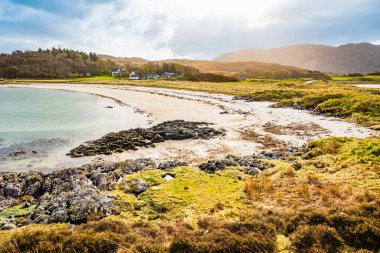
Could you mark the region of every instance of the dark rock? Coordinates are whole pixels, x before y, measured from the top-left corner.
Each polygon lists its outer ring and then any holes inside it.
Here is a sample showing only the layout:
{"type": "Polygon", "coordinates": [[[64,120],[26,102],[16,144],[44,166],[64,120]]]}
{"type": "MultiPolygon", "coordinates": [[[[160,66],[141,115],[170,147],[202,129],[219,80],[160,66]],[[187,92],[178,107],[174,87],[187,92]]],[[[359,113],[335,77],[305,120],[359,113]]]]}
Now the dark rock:
{"type": "Polygon", "coordinates": [[[165,140],[161,135],[157,134],[151,139],[152,144],[153,143],[157,143],[164,142],[165,140]]]}
{"type": "Polygon", "coordinates": [[[16,151],[9,154],[9,156],[13,157],[17,157],[23,155],[27,154],[26,153],[26,151],[22,151],[24,150],[20,151],[16,151]]]}
{"type": "Polygon", "coordinates": [[[250,175],[256,175],[260,173],[261,172],[263,172],[259,169],[254,167],[248,167],[244,169],[244,173],[250,175]]]}
{"type": "MultiPolygon", "coordinates": [[[[90,164],[75,168],[70,168],[54,171],[48,174],[42,174],[41,172],[13,173],[0,173],[0,211],[19,203],[26,207],[36,204],[35,210],[29,214],[23,216],[27,222],[24,224],[35,223],[42,223],[63,222],[78,223],[85,222],[91,217],[95,216],[99,218],[113,214],[115,209],[113,204],[114,196],[102,193],[105,191],[114,190],[117,182],[126,187],[128,187],[123,176],[147,169],[157,168],[155,162],[149,159],[138,159],[115,163],[109,162],[98,164],[90,164]]],[[[137,195],[145,191],[149,187],[146,182],[139,180],[135,182],[129,182],[128,186],[133,193],[137,195]]],[[[0,229],[12,228],[8,223],[4,225],[0,225],[0,229]]]]}
{"type": "Polygon", "coordinates": [[[146,191],[149,187],[149,186],[144,180],[140,179],[134,179],[129,181],[128,180],[126,187],[126,191],[133,194],[138,195],[146,191]]]}
{"type": "Polygon", "coordinates": [[[0,220],[0,230],[9,230],[13,229],[17,227],[15,223],[10,220],[0,220]]]}
{"type": "Polygon", "coordinates": [[[267,166],[261,163],[253,156],[242,157],[238,157],[230,155],[223,159],[221,160],[211,160],[206,163],[200,164],[199,167],[202,170],[209,173],[215,173],[213,172],[222,170],[227,167],[232,166],[240,166],[244,168],[244,172],[251,175],[256,174],[268,168],[267,166]]]}
{"type": "Polygon", "coordinates": [[[184,162],[176,161],[177,160],[173,161],[169,161],[162,163],[161,162],[158,166],[158,169],[163,170],[167,170],[177,167],[184,166],[188,166],[188,164],[184,162]]]}
{"type": "Polygon", "coordinates": [[[237,96],[233,97],[233,100],[241,100],[246,102],[250,102],[255,101],[251,98],[253,97],[247,96],[237,96]]]}
{"type": "Polygon", "coordinates": [[[263,151],[259,154],[255,154],[254,157],[258,159],[278,159],[282,160],[286,159],[291,156],[296,156],[301,155],[306,153],[311,149],[307,148],[305,145],[301,147],[293,146],[287,147],[286,151],[282,153],[270,151],[263,151]]]}

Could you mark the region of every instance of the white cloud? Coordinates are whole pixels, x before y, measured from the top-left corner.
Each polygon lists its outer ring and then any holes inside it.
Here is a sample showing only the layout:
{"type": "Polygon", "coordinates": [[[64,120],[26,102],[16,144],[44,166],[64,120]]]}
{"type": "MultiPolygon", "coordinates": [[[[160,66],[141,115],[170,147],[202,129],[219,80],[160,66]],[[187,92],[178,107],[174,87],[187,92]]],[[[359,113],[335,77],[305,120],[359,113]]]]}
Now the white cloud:
{"type": "Polygon", "coordinates": [[[245,48],[270,47],[294,43],[318,43],[335,44],[368,40],[373,41],[377,39],[380,31],[378,24],[380,11],[376,4],[376,0],[322,0],[318,1],[290,0],[239,0],[231,1],[209,0],[120,0],[98,1],[80,0],[74,1],[68,0],[60,2],[68,9],[77,10],[74,14],[70,13],[50,11],[14,4],[7,0],[0,0],[0,32],[4,35],[0,40],[0,45],[7,50],[57,46],[120,56],[138,56],[150,59],[175,58],[183,57],[192,58],[211,58],[223,52],[245,48]]]}

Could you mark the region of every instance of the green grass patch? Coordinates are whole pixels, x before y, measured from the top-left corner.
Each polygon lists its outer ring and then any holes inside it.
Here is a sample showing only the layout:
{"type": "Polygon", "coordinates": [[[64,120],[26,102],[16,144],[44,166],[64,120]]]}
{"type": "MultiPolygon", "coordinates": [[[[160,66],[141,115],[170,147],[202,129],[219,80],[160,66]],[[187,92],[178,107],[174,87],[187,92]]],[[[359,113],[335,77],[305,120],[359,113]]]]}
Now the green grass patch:
{"type": "Polygon", "coordinates": [[[16,205],[8,208],[0,212],[0,219],[8,218],[12,218],[26,215],[30,213],[35,209],[36,205],[32,205],[28,207],[24,207],[24,206],[20,204],[21,205],[16,205]]]}
{"type": "Polygon", "coordinates": [[[136,217],[149,220],[161,218],[166,219],[186,218],[195,220],[200,214],[217,213],[223,215],[232,214],[242,206],[242,201],[244,181],[240,179],[245,178],[242,172],[231,168],[216,174],[210,174],[191,167],[179,167],[172,170],[170,174],[174,176],[173,180],[168,181],[162,177],[167,173],[159,170],[148,170],[131,175],[126,176],[125,180],[142,179],[150,185],[149,189],[137,196],[124,191],[122,186],[119,186],[118,190],[110,192],[118,197],[116,202],[121,209],[124,217],[132,218],[136,217]]]}
{"type": "Polygon", "coordinates": [[[179,167],[174,170],[175,175],[174,179],[151,189],[139,196],[139,199],[148,202],[152,202],[159,207],[158,212],[162,211],[164,216],[173,218],[184,217],[212,212],[216,212],[228,209],[235,209],[242,205],[240,198],[243,194],[243,182],[230,176],[226,173],[214,174],[209,174],[194,168],[188,167],[179,167]]]}

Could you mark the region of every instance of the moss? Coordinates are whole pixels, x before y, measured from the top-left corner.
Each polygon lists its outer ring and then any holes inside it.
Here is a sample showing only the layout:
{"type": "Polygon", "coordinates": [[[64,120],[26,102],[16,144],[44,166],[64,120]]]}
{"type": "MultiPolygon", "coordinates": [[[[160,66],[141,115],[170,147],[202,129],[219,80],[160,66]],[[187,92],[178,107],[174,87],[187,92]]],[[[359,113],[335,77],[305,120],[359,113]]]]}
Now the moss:
{"type": "Polygon", "coordinates": [[[304,91],[300,91],[289,89],[281,89],[277,90],[269,90],[259,91],[252,93],[249,94],[249,97],[254,100],[261,101],[273,101],[277,102],[306,96],[307,92],[306,94],[304,91]]]}
{"type": "Polygon", "coordinates": [[[380,138],[372,137],[374,138],[367,138],[359,139],[361,138],[338,137],[332,137],[330,138],[322,139],[315,141],[310,142],[309,145],[313,150],[309,152],[317,152],[314,150],[318,150],[318,155],[329,154],[337,154],[338,158],[341,160],[356,162],[360,160],[362,162],[367,163],[371,162],[376,163],[380,163],[380,138]]]}
{"type": "Polygon", "coordinates": [[[26,215],[30,213],[35,209],[36,205],[32,205],[28,207],[24,207],[24,206],[20,204],[21,205],[16,205],[12,207],[6,209],[0,212],[0,219],[3,218],[12,218],[26,215]]]}
{"type": "Polygon", "coordinates": [[[125,180],[128,181],[130,181],[136,179],[141,179],[147,183],[150,185],[148,186],[154,186],[159,185],[167,181],[163,178],[166,174],[167,173],[160,170],[153,169],[149,169],[141,172],[140,172],[125,176],[125,180]]]}
{"type": "Polygon", "coordinates": [[[195,217],[203,213],[207,213],[211,210],[215,210],[215,206],[222,205],[224,209],[234,209],[242,206],[241,198],[243,194],[242,187],[244,183],[236,178],[234,174],[230,176],[230,172],[215,174],[210,174],[191,167],[180,167],[173,170],[176,178],[149,189],[137,198],[149,204],[149,209],[159,213],[164,213],[164,217],[169,218],[185,217],[189,219],[193,216],[195,217]]]}

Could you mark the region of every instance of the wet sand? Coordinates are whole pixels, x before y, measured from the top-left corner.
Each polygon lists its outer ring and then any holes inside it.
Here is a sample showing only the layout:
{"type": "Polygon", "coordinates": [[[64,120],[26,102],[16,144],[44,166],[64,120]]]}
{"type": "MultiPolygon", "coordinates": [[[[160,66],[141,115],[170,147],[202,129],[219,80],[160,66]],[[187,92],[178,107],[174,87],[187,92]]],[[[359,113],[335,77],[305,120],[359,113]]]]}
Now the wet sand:
{"type": "Polygon", "coordinates": [[[362,88],[369,88],[376,89],[380,89],[380,84],[359,84],[355,85],[351,85],[354,86],[362,88]]]}

